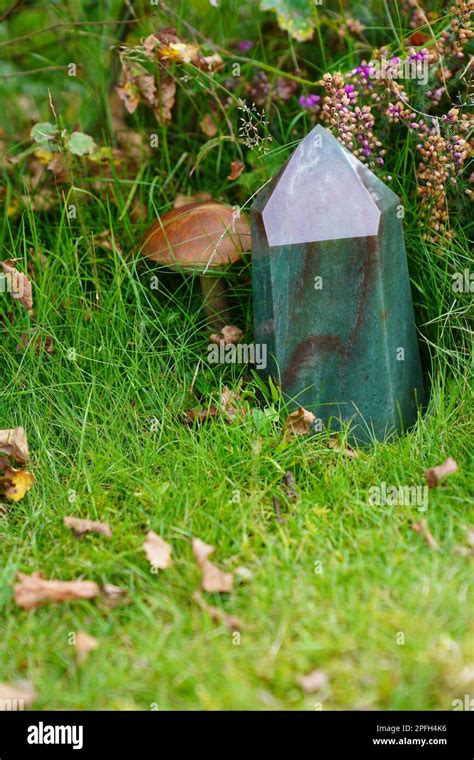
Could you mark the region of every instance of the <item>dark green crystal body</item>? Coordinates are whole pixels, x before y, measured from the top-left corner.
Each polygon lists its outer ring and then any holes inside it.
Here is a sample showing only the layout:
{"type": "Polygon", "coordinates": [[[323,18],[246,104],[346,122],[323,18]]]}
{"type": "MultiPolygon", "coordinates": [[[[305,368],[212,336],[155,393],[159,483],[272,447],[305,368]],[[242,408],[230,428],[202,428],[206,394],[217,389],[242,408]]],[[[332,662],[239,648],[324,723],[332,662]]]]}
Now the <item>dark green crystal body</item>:
{"type": "Polygon", "coordinates": [[[293,406],[303,406],[333,430],[351,420],[353,434],[356,439],[384,438],[393,431],[403,430],[415,422],[419,405],[425,400],[398,197],[365,166],[354,157],[324,128],[317,126],[300,144],[283,168],[260,193],[252,209],[252,239],[255,342],[266,345],[268,360],[263,375],[275,377],[293,406]]]}

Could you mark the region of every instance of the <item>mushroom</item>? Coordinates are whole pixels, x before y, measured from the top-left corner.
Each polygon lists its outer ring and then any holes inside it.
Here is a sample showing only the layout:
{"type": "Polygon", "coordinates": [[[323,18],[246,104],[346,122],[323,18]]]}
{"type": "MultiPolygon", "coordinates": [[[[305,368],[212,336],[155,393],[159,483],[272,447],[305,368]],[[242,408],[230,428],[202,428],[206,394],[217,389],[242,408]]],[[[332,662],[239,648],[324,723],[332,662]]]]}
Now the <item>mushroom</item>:
{"type": "Polygon", "coordinates": [[[220,274],[224,268],[240,259],[242,253],[250,250],[250,229],[248,221],[241,215],[237,216],[231,207],[211,201],[212,202],[195,202],[169,211],[152,224],[143,237],[141,251],[144,256],[163,265],[179,270],[192,271],[198,274],[204,301],[204,311],[216,327],[229,323],[229,305],[225,280],[220,274]]]}

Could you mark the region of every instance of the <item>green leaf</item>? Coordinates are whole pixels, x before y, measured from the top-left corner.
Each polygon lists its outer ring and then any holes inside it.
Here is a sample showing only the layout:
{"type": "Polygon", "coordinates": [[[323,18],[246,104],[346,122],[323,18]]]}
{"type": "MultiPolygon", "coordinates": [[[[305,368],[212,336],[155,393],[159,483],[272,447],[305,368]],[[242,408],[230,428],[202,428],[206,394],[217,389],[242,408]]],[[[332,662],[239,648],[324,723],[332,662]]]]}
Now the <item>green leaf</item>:
{"type": "Polygon", "coordinates": [[[299,41],[309,40],[313,37],[314,29],[314,0],[261,0],[260,4],[261,10],[272,10],[276,12],[278,24],[282,30],[286,31],[295,39],[299,41]]]}
{"type": "Polygon", "coordinates": [[[255,427],[257,434],[262,435],[271,435],[272,433],[274,424],[278,422],[279,416],[277,411],[273,405],[262,408],[264,409],[257,408],[253,408],[251,412],[252,414],[255,427]]]}
{"type": "Polygon", "coordinates": [[[58,149],[55,143],[55,140],[59,132],[57,127],[49,122],[40,122],[33,126],[30,131],[30,137],[36,142],[40,144],[44,149],[52,151],[57,151],[58,149]]]}
{"type": "Polygon", "coordinates": [[[81,132],[73,132],[70,136],[66,137],[66,142],[65,140],[66,147],[72,154],[81,156],[94,153],[97,146],[93,138],[86,134],[81,132]]]}

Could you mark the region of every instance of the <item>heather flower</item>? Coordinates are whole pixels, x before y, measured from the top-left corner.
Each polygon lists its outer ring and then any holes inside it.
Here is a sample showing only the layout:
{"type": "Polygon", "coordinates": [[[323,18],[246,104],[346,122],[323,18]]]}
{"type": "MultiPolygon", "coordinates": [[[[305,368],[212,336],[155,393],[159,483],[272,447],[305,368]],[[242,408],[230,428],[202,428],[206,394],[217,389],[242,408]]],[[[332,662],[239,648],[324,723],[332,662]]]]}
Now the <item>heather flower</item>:
{"type": "Polygon", "coordinates": [[[241,52],[246,53],[250,51],[254,46],[254,42],[249,40],[243,40],[238,42],[238,48],[241,52]]]}
{"type": "Polygon", "coordinates": [[[306,96],[304,95],[300,96],[299,103],[301,107],[307,110],[313,108],[321,99],[320,95],[315,94],[311,94],[306,96]]]}

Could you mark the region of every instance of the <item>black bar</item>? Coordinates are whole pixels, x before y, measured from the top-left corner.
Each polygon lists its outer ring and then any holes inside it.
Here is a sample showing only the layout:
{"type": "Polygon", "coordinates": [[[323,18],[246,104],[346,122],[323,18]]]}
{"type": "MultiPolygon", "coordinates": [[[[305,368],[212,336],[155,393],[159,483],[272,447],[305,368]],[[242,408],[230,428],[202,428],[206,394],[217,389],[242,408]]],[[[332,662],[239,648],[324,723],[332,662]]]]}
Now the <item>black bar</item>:
{"type": "Polygon", "coordinates": [[[346,757],[357,755],[377,758],[405,756],[416,758],[451,758],[471,760],[474,756],[474,713],[461,711],[382,712],[323,712],[154,712],[22,711],[0,712],[0,760],[14,760],[25,757],[95,757],[100,750],[116,758],[169,755],[172,748],[181,756],[187,749],[194,754],[234,754],[255,756],[256,751],[283,753],[285,746],[293,747],[292,756],[303,754],[311,758],[330,757],[327,752],[346,753],[346,757]],[[51,738],[58,743],[48,743],[51,738]]]}

